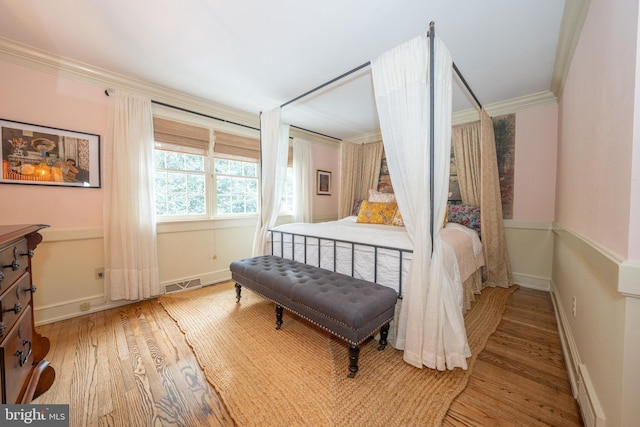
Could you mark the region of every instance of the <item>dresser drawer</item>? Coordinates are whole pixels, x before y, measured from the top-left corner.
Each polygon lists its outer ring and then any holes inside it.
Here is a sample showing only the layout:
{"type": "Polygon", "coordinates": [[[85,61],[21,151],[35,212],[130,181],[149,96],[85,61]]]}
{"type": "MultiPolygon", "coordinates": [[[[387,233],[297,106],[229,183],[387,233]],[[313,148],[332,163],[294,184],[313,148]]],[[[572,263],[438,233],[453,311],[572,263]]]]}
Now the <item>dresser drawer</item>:
{"type": "Polygon", "coordinates": [[[0,361],[2,361],[1,372],[3,378],[2,385],[2,404],[13,404],[17,402],[22,391],[21,387],[25,382],[32,368],[33,334],[33,329],[31,307],[27,306],[17,322],[7,335],[0,345],[0,361]]]}
{"type": "Polygon", "coordinates": [[[24,273],[13,285],[4,292],[0,298],[0,340],[6,335],[29,305],[32,297],[30,289],[30,277],[29,273],[24,273]]]}
{"type": "Polygon", "coordinates": [[[0,293],[3,293],[8,287],[12,285],[16,278],[25,273],[28,269],[29,264],[27,243],[26,239],[21,239],[15,243],[7,246],[0,251],[0,266],[2,267],[0,271],[0,293]]]}

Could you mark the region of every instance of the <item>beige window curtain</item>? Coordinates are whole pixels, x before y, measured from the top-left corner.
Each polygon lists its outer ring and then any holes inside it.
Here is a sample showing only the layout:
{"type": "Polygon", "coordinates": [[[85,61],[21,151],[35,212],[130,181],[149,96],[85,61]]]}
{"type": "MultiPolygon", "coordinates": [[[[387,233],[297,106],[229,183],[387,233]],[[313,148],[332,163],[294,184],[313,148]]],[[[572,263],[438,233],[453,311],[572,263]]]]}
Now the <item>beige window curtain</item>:
{"type": "Polygon", "coordinates": [[[153,125],[151,103],[148,99],[116,91],[110,110],[110,135],[105,150],[104,220],[105,238],[105,280],[109,290],[111,300],[137,300],[157,295],[159,291],[154,192],[153,187],[154,168],[153,155],[153,125]]]}
{"type": "Polygon", "coordinates": [[[457,126],[453,130],[453,146],[462,199],[464,203],[476,205],[481,207],[482,240],[486,262],[487,276],[485,286],[492,286],[509,287],[512,283],[512,275],[505,237],[495,139],[492,120],[483,109],[480,121],[457,126]]]}
{"type": "Polygon", "coordinates": [[[364,144],[356,144],[345,142],[341,143],[341,155],[340,172],[341,180],[339,206],[339,217],[342,218],[351,215],[353,204],[355,200],[368,198],[368,190],[377,188],[383,152],[383,145],[381,141],[379,142],[364,144]]]}
{"type": "Polygon", "coordinates": [[[481,213],[482,238],[487,268],[487,281],[486,285],[491,286],[508,287],[512,285],[513,281],[512,273],[508,254],[504,228],[502,205],[497,159],[495,138],[492,120],[485,110],[481,111],[481,199],[480,203],[481,213]]]}
{"type": "Polygon", "coordinates": [[[189,124],[161,118],[153,117],[153,132],[155,147],[157,149],[182,152],[206,156],[208,153],[210,138],[210,134],[209,129],[189,124]]]}
{"type": "Polygon", "coordinates": [[[480,206],[480,144],[481,130],[480,121],[469,123],[453,127],[453,147],[456,164],[457,173],[461,196],[463,203],[480,206]]]}

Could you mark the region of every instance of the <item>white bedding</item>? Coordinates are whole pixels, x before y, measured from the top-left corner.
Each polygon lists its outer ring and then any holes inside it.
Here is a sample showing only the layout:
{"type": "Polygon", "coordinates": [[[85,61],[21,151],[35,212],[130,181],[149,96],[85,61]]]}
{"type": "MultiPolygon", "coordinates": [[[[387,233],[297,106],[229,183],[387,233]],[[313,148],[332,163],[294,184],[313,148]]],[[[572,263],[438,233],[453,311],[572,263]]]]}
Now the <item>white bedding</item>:
{"type": "MultiPolygon", "coordinates": [[[[401,294],[400,283],[400,264],[402,273],[402,283],[405,283],[411,257],[412,243],[404,227],[355,223],[356,217],[347,217],[342,220],[318,223],[293,223],[274,227],[274,231],[310,236],[306,238],[306,260],[305,256],[305,237],[295,237],[295,250],[292,257],[292,236],[288,234],[272,233],[273,254],[284,257],[370,281],[392,288],[401,294]],[[374,245],[382,248],[377,249],[377,262],[374,247],[364,245],[374,245]],[[356,242],[352,256],[352,245],[345,242],[356,242]],[[335,243],[336,256],[334,261],[334,240],[341,240],[335,243]],[[318,249],[320,245],[320,259],[318,259],[318,249]],[[403,249],[402,256],[397,249],[403,249]],[[374,263],[378,267],[374,271],[374,263]]],[[[475,231],[456,223],[450,223],[440,232],[444,242],[454,250],[462,282],[484,264],[482,245],[475,231]]]]}

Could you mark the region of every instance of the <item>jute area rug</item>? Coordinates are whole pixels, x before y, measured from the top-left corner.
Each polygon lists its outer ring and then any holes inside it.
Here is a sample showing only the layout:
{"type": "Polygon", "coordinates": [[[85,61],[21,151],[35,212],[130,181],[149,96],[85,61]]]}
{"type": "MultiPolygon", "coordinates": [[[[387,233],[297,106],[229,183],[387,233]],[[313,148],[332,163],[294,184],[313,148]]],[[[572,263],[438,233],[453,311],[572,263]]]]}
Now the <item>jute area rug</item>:
{"type": "Polygon", "coordinates": [[[233,283],[226,282],[192,291],[162,296],[158,299],[183,332],[210,384],[216,389],[238,426],[375,426],[440,425],[452,401],[465,388],[477,354],[481,351],[501,320],[508,296],[517,288],[486,288],[465,316],[468,339],[473,355],[468,361],[470,370],[441,371],[415,368],[403,361],[401,352],[388,345],[384,351],[377,351],[377,341],[366,341],[361,347],[358,373],[354,379],[348,379],[348,346],[342,341],[303,320],[285,312],[282,330],[276,330],[274,304],[244,288],[241,303],[236,305],[233,283]]]}

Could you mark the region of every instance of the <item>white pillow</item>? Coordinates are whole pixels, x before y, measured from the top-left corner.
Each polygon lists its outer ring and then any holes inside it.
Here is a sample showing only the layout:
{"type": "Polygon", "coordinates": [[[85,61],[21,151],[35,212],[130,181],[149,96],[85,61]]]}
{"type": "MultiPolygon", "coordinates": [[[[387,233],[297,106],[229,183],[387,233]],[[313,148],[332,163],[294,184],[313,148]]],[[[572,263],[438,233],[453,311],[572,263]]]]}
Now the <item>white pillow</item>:
{"type": "Polygon", "coordinates": [[[391,193],[383,193],[373,189],[369,189],[369,196],[368,201],[372,202],[376,202],[395,203],[396,201],[395,194],[391,193]]]}

